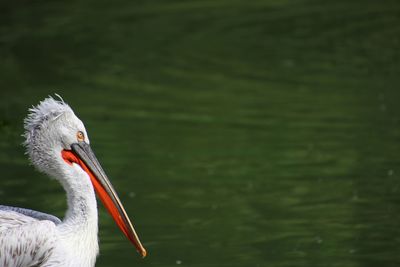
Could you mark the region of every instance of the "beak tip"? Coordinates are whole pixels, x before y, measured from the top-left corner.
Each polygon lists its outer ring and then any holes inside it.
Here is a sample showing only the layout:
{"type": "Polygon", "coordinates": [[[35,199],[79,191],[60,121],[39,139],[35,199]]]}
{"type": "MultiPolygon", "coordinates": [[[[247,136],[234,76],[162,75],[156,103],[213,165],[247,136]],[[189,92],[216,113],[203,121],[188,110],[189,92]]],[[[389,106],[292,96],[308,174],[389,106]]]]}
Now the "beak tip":
{"type": "Polygon", "coordinates": [[[147,256],[147,251],[143,248],[140,252],[140,253],[143,259],[144,258],[147,256]]]}

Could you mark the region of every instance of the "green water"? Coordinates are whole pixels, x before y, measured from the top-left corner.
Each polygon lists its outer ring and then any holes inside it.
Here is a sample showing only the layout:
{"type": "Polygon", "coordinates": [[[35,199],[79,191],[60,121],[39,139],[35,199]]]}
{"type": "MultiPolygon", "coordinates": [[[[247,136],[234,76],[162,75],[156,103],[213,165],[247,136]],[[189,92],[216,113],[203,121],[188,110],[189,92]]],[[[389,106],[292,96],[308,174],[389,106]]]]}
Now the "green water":
{"type": "Polygon", "coordinates": [[[91,1],[0,1],[0,8],[0,188],[0,203],[41,210],[62,217],[66,208],[65,196],[60,185],[35,171],[29,165],[21,145],[22,123],[28,108],[52,93],[60,93],[86,124],[92,145],[126,207],[149,254],[147,258],[141,259],[132,246],[122,235],[104,209],[100,210],[100,255],[96,266],[117,266],[282,267],[336,266],[341,267],[400,266],[400,75],[400,5],[398,1],[307,1],[303,0],[205,1],[91,1]]]}

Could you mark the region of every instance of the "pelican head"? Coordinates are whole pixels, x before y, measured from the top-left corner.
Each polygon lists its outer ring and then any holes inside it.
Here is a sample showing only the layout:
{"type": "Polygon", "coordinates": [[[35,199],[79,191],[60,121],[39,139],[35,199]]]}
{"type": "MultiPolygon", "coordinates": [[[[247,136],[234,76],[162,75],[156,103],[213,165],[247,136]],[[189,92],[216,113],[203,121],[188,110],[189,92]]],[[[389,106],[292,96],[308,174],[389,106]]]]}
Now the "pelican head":
{"type": "Polygon", "coordinates": [[[62,100],[58,101],[51,97],[49,97],[42,101],[35,107],[30,108],[28,116],[24,121],[25,134],[24,135],[26,139],[24,143],[26,147],[30,160],[35,167],[42,172],[49,174],[57,179],[61,178],[58,174],[58,161],[63,159],[59,157],[63,150],[72,151],[72,145],[80,141],[90,144],[89,138],[83,123],[74,113],[70,106],[62,100]]]}
{"type": "Polygon", "coordinates": [[[37,105],[29,110],[29,114],[24,122],[25,134],[26,141],[24,142],[30,159],[33,165],[39,170],[57,179],[64,184],[71,181],[64,181],[72,176],[64,175],[62,171],[72,167],[77,168],[82,173],[87,173],[75,179],[89,179],[93,187],[101,200],[121,230],[129,240],[133,243],[140,254],[144,257],[146,252],[141,243],[124,208],[110,182],[90,147],[89,138],[83,123],[74,113],[70,106],[61,99],[57,100],[51,97],[48,97],[37,105]]]}

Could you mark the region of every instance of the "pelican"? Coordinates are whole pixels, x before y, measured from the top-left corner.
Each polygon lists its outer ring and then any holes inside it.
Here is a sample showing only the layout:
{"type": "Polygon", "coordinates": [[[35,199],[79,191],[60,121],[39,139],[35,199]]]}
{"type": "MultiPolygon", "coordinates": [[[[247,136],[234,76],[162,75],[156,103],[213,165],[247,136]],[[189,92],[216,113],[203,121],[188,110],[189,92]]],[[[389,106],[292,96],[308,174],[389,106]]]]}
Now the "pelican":
{"type": "Polygon", "coordinates": [[[114,189],[91,149],[88,135],[83,124],[70,107],[60,96],[58,101],[50,96],[42,101],[35,107],[29,108],[29,113],[24,121],[25,135],[26,139],[24,143],[31,162],[38,170],[54,178],[60,182],[66,191],[68,208],[63,221],[52,215],[27,209],[7,206],[0,206],[0,267],[37,267],[62,266],[79,267],[94,266],[99,249],[98,244],[98,215],[95,191],[98,196],[125,236],[131,241],[142,256],[146,256],[146,251],[140,241],[125,210],[114,189]]]}

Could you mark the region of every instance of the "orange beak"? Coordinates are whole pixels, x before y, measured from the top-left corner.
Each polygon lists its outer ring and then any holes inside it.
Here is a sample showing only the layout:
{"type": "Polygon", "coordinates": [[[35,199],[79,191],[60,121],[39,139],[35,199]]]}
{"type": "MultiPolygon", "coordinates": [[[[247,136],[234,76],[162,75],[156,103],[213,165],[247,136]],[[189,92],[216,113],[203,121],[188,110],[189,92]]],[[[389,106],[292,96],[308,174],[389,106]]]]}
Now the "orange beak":
{"type": "Polygon", "coordinates": [[[65,161],[70,164],[75,163],[79,165],[89,176],[95,190],[103,204],[106,208],[120,229],[124,234],[133,244],[141,255],[145,257],[147,253],[140,241],[126,212],[114,189],[90,147],[86,142],[79,142],[72,145],[70,150],[62,150],[62,156],[65,161]]]}

